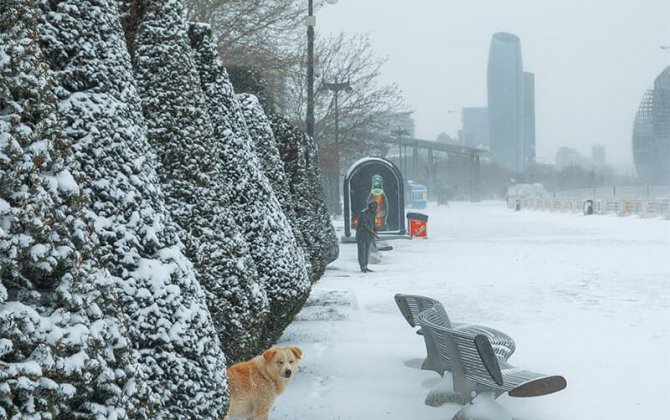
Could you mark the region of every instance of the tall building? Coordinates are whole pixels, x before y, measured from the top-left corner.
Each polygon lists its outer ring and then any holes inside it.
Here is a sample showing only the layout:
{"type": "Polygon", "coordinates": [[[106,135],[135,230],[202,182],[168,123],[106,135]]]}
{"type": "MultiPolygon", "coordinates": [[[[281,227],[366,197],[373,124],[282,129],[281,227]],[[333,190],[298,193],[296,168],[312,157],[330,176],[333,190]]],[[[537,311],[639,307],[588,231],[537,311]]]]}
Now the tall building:
{"type": "Polygon", "coordinates": [[[503,167],[515,172],[521,172],[524,168],[524,81],[520,41],[517,36],[509,33],[495,33],[492,38],[490,46],[487,77],[488,105],[490,143],[490,150],[494,160],[503,167]]]}
{"type": "Polygon", "coordinates": [[[524,115],[523,150],[524,166],[535,163],[536,151],[535,128],[535,80],[534,73],[524,72],[524,115]]]}
{"type": "Polygon", "coordinates": [[[463,144],[466,146],[480,148],[489,148],[489,122],[488,109],[485,107],[469,107],[462,109],[463,139],[463,144]]]}
{"type": "Polygon", "coordinates": [[[606,165],[606,147],[600,144],[592,145],[592,154],[591,158],[594,166],[602,168],[606,165]]]}
{"type": "Polygon", "coordinates": [[[633,131],[633,138],[632,140],[634,164],[639,178],[649,183],[655,183],[651,180],[658,178],[658,166],[656,146],[653,134],[653,88],[645,92],[642,99],[635,117],[633,131]]]}
{"type": "Polygon", "coordinates": [[[670,67],[668,67],[656,78],[653,89],[646,91],[636,114],[633,131],[633,152],[635,165],[638,175],[642,180],[651,185],[665,185],[670,184],[670,67]]]}

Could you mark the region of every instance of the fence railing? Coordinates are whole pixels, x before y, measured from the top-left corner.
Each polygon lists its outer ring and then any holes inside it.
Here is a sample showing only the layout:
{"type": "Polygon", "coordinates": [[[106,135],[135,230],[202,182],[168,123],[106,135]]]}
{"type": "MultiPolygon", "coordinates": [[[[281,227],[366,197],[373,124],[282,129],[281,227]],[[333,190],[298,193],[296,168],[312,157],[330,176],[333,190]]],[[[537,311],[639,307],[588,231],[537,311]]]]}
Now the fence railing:
{"type": "Polygon", "coordinates": [[[670,185],[665,186],[618,186],[598,187],[583,189],[572,190],[549,193],[547,194],[553,198],[560,199],[580,199],[584,200],[588,199],[595,200],[653,200],[657,198],[666,198],[670,197],[670,185]]]}
{"type": "Polygon", "coordinates": [[[507,206],[512,209],[521,210],[531,209],[535,210],[552,211],[567,213],[600,214],[614,214],[620,216],[660,217],[670,220],[670,186],[662,186],[658,187],[623,187],[593,188],[544,194],[540,197],[533,197],[518,195],[508,195],[507,206]]]}

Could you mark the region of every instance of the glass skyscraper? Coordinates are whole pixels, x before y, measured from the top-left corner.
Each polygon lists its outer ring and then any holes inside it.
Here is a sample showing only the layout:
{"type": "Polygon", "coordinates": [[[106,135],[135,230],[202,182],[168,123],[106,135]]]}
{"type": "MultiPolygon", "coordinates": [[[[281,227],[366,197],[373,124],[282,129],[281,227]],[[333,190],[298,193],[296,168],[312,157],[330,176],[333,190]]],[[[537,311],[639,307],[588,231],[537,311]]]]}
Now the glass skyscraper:
{"type": "Polygon", "coordinates": [[[517,36],[509,33],[495,33],[492,38],[490,46],[487,77],[489,128],[490,151],[495,162],[506,169],[516,172],[522,172],[525,166],[524,109],[524,79],[520,41],[517,36]]]}
{"type": "Polygon", "coordinates": [[[670,184],[670,67],[668,67],[656,78],[653,89],[646,92],[638,109],[635,119],[633,133],[633,154],[636,169],[639,177],[649,185],[665,185],[670,184]]]}
{"type": "Polygon", "coordinates": [[[524,72],[524,132],[523,136],[524,140],[523,155],[525,166],[535,162],[536,153],[535,130],[535,100],[534,73],[524,72]]]}
{"type": "Polygon", "coordinates": [[[489,131],[488,108],[484,107],[464,107],[462,111],[463,137],[463,142],[465,146],[480,148],[489,148],[489,131]]]}

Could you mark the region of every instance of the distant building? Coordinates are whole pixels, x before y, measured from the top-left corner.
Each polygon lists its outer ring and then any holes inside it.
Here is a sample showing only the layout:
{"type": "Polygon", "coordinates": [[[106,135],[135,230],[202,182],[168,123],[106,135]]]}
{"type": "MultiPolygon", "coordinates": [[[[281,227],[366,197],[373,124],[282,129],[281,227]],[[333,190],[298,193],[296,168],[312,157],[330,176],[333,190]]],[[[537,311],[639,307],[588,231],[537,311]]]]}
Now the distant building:
{"type": "Polygon", "coordinates": [[[521,48],[519,38],[515,35],[508,33],[495,33],[492,38],[490,47],[488,63],[487,80],[489,135],[490,150],[494,160],[501,166],[515,172],[522,172],[526,166],[535,161],[535,129],[534,78],[533,74],[523,72],[521,48]],[[529,93],[524,94],[525,86],[529,93]]]}
{"type": "Polygon", "coordinates": [[[584,162],[584,157],[576,150],[571,148],[565,147],[561,147],[558,151],[556,155],[556,166],[558,170],[562,170],[566,168],[574,166],[578,167],[582,167],[584,162]]]}
{"type": "Polygon", "coordinates": [[[670,67],[668,67],[656,78],[653,89],[645,92],[635,118],[633,133],[633,148],[634,162],[638,175],[642,180],[651,185],[665,185],[670,184],[670,67]]]}
{"type": "Polygon", "coordinates": [[[469,107],[462,109],[463,138],[463,142],[465,146],[480,148],[489,148],[489,123],[488,108],[484,107],[469,107]]]}
{"type": "Polygon", "coordinates": [[[534,73],[524,72],[524,115],[523,148],[524,166],[535,163],[536,153],[535,122],[535,80],[534,73]]]}
{"type": "Polygon", "coordinates": [[[592,156],[591,156],[594,166],[599,167],[604,167],[606,164],[606,150],[604,145],[597,144],[592,147],[592,156]]]}
{"type": "Polygon", "coordinates": [[[653,180],[659,178],[660,174],[660,169],[657,158],[658,155],[656,142],[653,133],[653,102],[654,90],[646,90],[635,117],[633,131],[633,157],[638,177],[646,182],[655,183],[653,180]]]}
{"type": "Polygon", "coordinates": [[[567,147],[560,147],[556,155],[556,169],[560,171],[570,167],[578,167],[587,170],[601,170],[605,168],[606,164],[605,146],[598,144],[592,147],[591,156],[584,156],[575,149],[567,147]]]}

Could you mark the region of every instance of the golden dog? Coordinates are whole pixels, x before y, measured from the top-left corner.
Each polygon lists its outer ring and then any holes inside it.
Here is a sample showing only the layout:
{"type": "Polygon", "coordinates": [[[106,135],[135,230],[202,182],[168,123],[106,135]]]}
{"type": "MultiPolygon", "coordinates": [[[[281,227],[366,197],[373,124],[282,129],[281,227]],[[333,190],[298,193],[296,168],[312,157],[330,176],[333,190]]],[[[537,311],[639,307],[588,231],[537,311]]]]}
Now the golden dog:
{"type": "Polygon", "coordinates": [[[227,369],[227,374],[230,393],[230,407],[224,420],[242,419],[253,420],[268,420],[269,413],[278,395],[284,392],[290,380],[298,370],[298,364],[302,355],[301,349],[293,347],[267,349],[263,354],[248,361],[238,363],[231,366],[227,369]]]}

